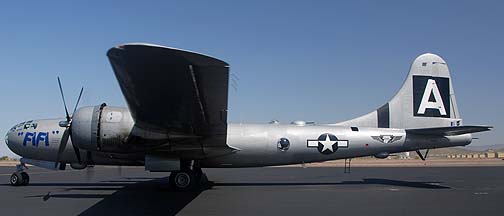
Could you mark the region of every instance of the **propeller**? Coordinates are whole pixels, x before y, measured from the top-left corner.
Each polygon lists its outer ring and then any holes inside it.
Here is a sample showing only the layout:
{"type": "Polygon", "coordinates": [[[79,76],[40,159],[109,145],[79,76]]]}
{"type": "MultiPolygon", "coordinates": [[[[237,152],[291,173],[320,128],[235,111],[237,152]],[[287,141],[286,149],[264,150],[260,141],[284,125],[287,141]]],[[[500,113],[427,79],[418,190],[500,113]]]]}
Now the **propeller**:
{"type": "MultiPolygon", "coordinates": [[[[69,138],[72,142],[72,146],[74,151],[76,155],[77,160],[80,165],[81,162],[80,151],[79,149],[75,144],[72,139],[72,116],[69,114],[60,79],[59,77],[57,78],[59,87],[65,110],[66,117],[66,121],[63,122],[59,122],[61,127],[65,127],[65,131],[63,132],[61,140],[57,154],[55,168],[59,167],[58,166],[58,162],[60,162],[62,154],[66,148],[67,143],[69,138]]],[[[83,91],[83,86],[81,89],[73,111],[72,115],[74,114],[77,108],[81,98],[83,91]]]]}

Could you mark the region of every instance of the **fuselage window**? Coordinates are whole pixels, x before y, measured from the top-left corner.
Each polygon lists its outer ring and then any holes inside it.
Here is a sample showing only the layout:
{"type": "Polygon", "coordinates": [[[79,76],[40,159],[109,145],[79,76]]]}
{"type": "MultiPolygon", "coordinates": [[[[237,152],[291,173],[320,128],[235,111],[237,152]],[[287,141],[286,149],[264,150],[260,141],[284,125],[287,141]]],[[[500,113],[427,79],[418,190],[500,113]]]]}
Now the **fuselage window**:
{"type": "Polygon", "coordinates": [[[25,122],[23,122],[17,125],[16,126],[17,130],[16,128],[16,131],[19,131],[23,129],[23,124],[24,126],[25,122]]]}
{"type": "Polygon", "coordinates": [[[290,145],[290,141],[286,138],[280,138],[277,144],[277,148],[282,151],[287,151],[289,149],[290,145]]]}
{"type": "Polygon", "coordinates": [[[23,129],[30,129],[28,128],[32,127],[32,122],[34,121],[29,121],[25,122],[25,123],[23,127],[23,129]]]}

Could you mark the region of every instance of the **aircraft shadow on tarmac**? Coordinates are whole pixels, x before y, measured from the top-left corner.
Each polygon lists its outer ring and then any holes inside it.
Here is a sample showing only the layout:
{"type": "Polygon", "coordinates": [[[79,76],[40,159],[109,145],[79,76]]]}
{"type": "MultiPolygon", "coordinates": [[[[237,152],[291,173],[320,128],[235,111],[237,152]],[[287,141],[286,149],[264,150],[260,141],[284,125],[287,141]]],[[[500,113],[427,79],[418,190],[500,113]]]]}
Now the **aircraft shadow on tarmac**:
{"type": "Polygon", "coordinates": [[[320,186],[343,185],[382,185],[395,186],[415,188],[424,189],[450,189],[450,187],[440,185],[439,182],[420,182],[406,181],[385,179],[373,178],[366,178],[361,181],[346,181],[331,183],[320,183],[316,182],[304,183],[295,183],[297,182],[289,183],[217,183],[213,186],[320,186]]]}
{"type": "Polygon", "coordinates": [[[439,185],[439,182],[426,182],[406,181],[375,178],[366,178],[359,181],[325,182],[292,182],[284,183],[280,182],[270,183],[217,183],[211,182],[206,186],[197,190],[189,192],[180,192],[171,190],[167,183],[167,178],[150,179],[123,178],[125,180],[106,181],[98,183],[34,183],[29,186],[53,186],[64,187],[63,193],[59,192],[54,194],[50,192],[42,195],[28,196],[26,198],[40,197],[44,201],[54,198],[81,199],[102,199],[97,203],[84,211],[80,215],[102,215],[106,214],[133,215],[175,215],[204,191],[216,187],[237,187],[241,186],[246,187],[256,186],[260,187],[275,186],[328,186],[361,185],[380,185],[406,187],[420,189],[450,189],[450,187],[439,185]],[[79,193],[86,191],[116,191],[112,194],[99,194],[79,193]]]}
{"type": "MultiPolygon", "coordinates": [[[[48,201],[52,199],[102,199],[97,203],[84,211],[79,215],[102,215],[106,214],[135,215],[175,215],[199,195],[203,191],[211,188],[212,182],[204,187],[194,191],[186,192],[180,192],[172,190],[167,184],[168,178],[162,178],[156,179],[150,178],[123,178],[124,180],[105,181],[97,183],[31,183],[29,187],[38,187],[42,186],[59,187],[63,187],[55,192],[49,192],[45,194],[24,197],[26,198],[42,198],[43,201],[48,201]],[[111,194],[96,193],[96,191],[116,191],[111,194]]],[[[5,184],[1,186],[9,186],[5,184]]]]}

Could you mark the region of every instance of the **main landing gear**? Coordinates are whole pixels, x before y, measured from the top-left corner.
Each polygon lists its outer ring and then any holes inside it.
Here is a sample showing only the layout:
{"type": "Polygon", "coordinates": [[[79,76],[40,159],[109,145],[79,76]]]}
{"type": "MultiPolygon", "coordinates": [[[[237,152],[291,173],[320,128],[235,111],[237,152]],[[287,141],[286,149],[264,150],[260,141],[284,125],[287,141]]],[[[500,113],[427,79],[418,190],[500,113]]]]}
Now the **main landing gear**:
{"type": "Polygon", "coordinates": [[[170,186],[176,190],[181,191],[186,191],[200,189],[204,188],[208,182],[208,180],[205,173],[203,173],[201,168],[198,162],[194,162],[191,166],[191,162],[183,161],[181,164],[181,170],[172,172],[170,175],[169,180],[170,186]]]}
{"type": "Polygon", "coordinates": [[[26,165],[23,163],[16,165],[16,172],[13,173],[10,178],[10,184],[13,186],[25,186],[29,184],[29,175],[23,170],[27,169],[26,165]]]}

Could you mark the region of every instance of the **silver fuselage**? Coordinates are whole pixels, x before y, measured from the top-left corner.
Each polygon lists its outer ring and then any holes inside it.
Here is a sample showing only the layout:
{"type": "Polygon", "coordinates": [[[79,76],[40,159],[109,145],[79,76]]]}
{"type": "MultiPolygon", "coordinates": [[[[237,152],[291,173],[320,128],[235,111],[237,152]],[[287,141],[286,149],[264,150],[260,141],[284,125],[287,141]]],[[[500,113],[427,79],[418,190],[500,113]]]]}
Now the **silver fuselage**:
{"type": "MultiPolygon", "coordinates": [[[[299,126],[292,124],[228,124],[227,143],[234,151],[219,156],[203,158],[201,162],[203,167],[255,167],[294,164],[324,161],[365,156],[386,155],[393,153],[424,149],[428,149],[455,146],[462,146],[470,144],[472,139],[470,134],[454,136],[423,136],[408,134],[404,129],[372,128],[361,127],[352,129],[345,126],[310,125],[299,126]],[[345,143],[345,146],[334,145],[333,151],[327,151],[324,155],[316,146],[318,137],[322,134],[332,134],[337,137],[338,142],[345,143]],[[279,143],[280,138],[288,139],[290,144],[287,150],[280,148],[279,143]],[[387,139],[391,137],[400,138],[393,141],[387,139]],[[385,141],[375,138],[380,137],[386,137],[385,141]]],[[[47,161],[55,161],[64,128],[57,125],[62,119],[51,119],[47,120],[35,120],[36,127],[26,126],[9,131],[6,138],[8,147],[14,152],[24,158],[47,161]]],[[[143,165],[147,152],[121,153],[122,154],[95,151],[91,152],[93,165],[143,165]]],[[[62,161],[68,163],[76,163],[75,153],[69,143],[62,156],[62,161]]],[[[85,152],[81,152],[83,158],[87,157],[85,152]]]]}

